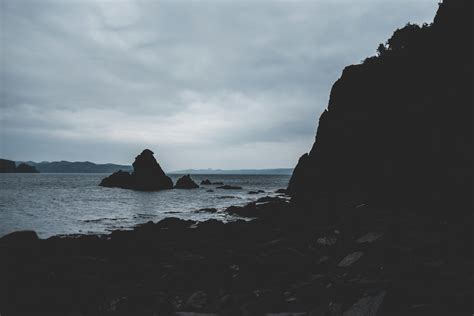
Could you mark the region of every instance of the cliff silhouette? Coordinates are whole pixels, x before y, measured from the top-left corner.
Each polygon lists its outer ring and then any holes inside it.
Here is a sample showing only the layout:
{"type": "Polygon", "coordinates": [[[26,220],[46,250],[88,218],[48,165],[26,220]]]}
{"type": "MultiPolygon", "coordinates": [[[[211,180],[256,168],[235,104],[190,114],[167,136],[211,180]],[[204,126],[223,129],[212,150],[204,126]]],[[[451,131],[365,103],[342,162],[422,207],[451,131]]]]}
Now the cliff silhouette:
{"type": "Polygon", "coordinates": [[[420,26],[411,24],[395,31],[392,37],[384,44],[379,44],[377,56],[367,58],[362,64],[347,66],[339,79],[333,85],[328,106],[320,118],[315,142],[309,153],[300,158],[287,189],[295,202],[312,205],[319,199],[327,199],[334,209],[341,203],[359,203],[420,204],[433,211],[428,205],[441,209],[448,207],[457,211],[469,211],[472,207],[472,139],[473,99],[472,95],[473,79],[472,66],[473,13],[471,0],[447,0],[440,4],[434,23],[420,26]]]}

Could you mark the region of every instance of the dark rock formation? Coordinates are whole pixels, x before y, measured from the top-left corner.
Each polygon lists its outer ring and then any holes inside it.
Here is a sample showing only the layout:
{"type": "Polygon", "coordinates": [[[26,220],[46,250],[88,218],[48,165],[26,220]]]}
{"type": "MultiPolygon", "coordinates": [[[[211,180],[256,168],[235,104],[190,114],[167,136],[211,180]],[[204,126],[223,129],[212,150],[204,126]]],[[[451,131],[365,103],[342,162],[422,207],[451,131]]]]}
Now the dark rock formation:
{"type": "Polygon", "coordinates": [[[295,202],[312,204],[316,199],[327,198],[330,204],[339,203],[344,199],[353,201],[390,202],[423,204],[429,202],[435,208],[462,211],[472,208],[473,91],[473,53],[472,49],[473,29],[473,9],[471,0],[446,0],[440,6],[433,24],[420,26],[410,24],[396,31],[386,44],[379,46],[378,56],[369,58],[362,64],[347,67],[332,88],[328,109],[320,117],[316,140],[310,152],[301,157],[293,173],[288,189],[295,202]]]}
{"type": "Polygon", "coordinates": [[[116,187],[144,191],[155,191],[169,189],[173,189],[173,182],[163,171],[153,155],[154,153],[148,149],[144,149],[141,154],[136,157],[133,166],[134,170],[132,174],[121,170],[102,180],[99,186],[112,187],[116,187]]]}
{"type": "Polygon", "coordinates": [[[133,181],[132,182],[132,177],[129,172],[128,172],[120,170],[105,178],[101,181],[100,186],[109,187],[130,188],[133,181]]]}
{"type": "Polygon", "coordinates": [[[251,190],[253,191],[249,191],[246,193],[252,195],[264,193],[266,192],[263,190],[251,190]]]}
{"type": "Polygon", "coordinates": [[[212,184],[210,180],[208,179],[203,180],[201,181],[201,185],[211,185],[212,184]]]}
{"type": "Polygon", "coordinates": [[[228,185],[224,185],[222,186],[218,186],[217,189],[233,190],[238,190],[243,188],[239,186],[228,185]]]}
{"type": "Polygon", "coordinates": [[[177,181],[174,187],[176,189],[192,189],[199,188],[199,185],[196,184],[189,175],[185,175],[180,178],[177,181]]]}
{"type": "Polygon", "coordinates": [[[0,159],[0,173],[38,173],[38,170],[33,166],[31,166],[25,163],[21,163],[17,166],[16,166],[14,161],[4,159],[0,159]]]}

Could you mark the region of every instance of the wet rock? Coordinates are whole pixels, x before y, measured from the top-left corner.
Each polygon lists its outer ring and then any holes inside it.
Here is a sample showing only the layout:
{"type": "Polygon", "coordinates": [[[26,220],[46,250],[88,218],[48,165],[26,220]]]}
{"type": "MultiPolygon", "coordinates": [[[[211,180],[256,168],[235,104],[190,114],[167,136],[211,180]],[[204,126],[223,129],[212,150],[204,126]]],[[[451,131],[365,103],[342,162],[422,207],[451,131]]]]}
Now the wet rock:
{"type": "Polygon", "coordinates": [[[357,239],[357,243],[372,243],[374,242],[383,236],[383,234],[381,233],[377,233],[371,232],[357,239]]]}
{"type": "Polygon", "coordinates": [[[210,189],[208,190],[205,191],[207,192],[214,192],[214,190],[210,189]]]}
{"type": "Polygon", "coordinates": [[[194,293],[186,300],[185,306],[188,308],[199,310],[203,309],[206,305],[208,300],[207,298],[207,294],[202,291],[198,291],[194,293]]]}
{"type": "Polygon", "coordinates": [[[222,185],[224,186],[218,186],[217,189],[233,190],[239,190],[243,188],[240,186],[226,185],[222,185]]]}
{"type": "Polygon", "coordinates": [[[141,154],[136,157],[133,166],[134,170],[132,174],[124,171],[119,171],[103,179],[99,185],[106,187],[116,187],[144,191],[155,191],[169,189],[173,189],[173,182],[164,172],[154,157],[154,153],[148,149],[144,149],[141,154]]]}
{"type": "Polygon", "coordinates": [[[226,209],[225,212],[229,214],[238,216],[243,217],[257,217],[257,212],[256,205],[252,203],[242,207],[238,206],[231,206],[226,209]]]}
{"type": "Polygon", "coordinates": [[[208,179],[204,179],[206,180],[202,180],[200,184],[203,185],[210,185],[213,183],[208,179]]]}
{"type": "Polygon", "coordinates": [[[379,295],[373,296],[368,296],[362,298],[358,301],[349,309],[344,312],[342,316],[376,316],[379,308],[382,303],[386,293],[383,291],[378,294],[379,295]]]}
{"type": "Polygon", "coordinates": [[[219,196],[218,199],[236,199],[239,197],[234,196],[227,195],[223,196],[219,196]]]}
{"type": "Polygon", "coordinates": [[[256,202],[256,203],[260,203],[275,202],[285,201],[285,200],[279,197],[275,197],[265,196],[266,197],[259,198],[256,202]]]}
{"type": "Polygon", "coordinates": [[[198,213],[216,213],[218,210],[215,208],[201,208],[203,209],[196,210],[193,212],[198,213]]]}
{"type": "Polygon", "coordinates": [[[280,194],[287,194],[288,190],[287,192],[287,189],[277,189],[275,192],[275,193],[280,194]]]}
{"type": "Polygon", "coordinates": [[[347,267],[351,265],[358,260],[363,256],[363,252],[359,251],[357,251],[346,256],[338,265],[338,267],[347,267]]]}
{"type": "Polygon", "coordinates": [[[17,231],[6,235],[0,238],[0,244],[10,244],[30,242],[38,241],[39,239],[35,231],[17,231]]]}
{"type": "Polygon", "coordinates": [[[250,191],[246,194],[252,194],[250,195],[265,193],[265,191],[263,190],[258,190],[254,191],[250,191]]]}
{"type": "Polygon", "coordinates": [[[317,239],[317,243],[324,246],[331,246],[337,243],[337,237],[333,236],[324,236],[326,237],[321,237],[317,239]]]}
{"type": "Polygon", "coordinates": [[[198,186],[192,179],[189,174],[187,175],[185,175],[178,179],[176,183],[174,188],[177,189],[192,189],[199,188],[199,184],[198,186]]]}

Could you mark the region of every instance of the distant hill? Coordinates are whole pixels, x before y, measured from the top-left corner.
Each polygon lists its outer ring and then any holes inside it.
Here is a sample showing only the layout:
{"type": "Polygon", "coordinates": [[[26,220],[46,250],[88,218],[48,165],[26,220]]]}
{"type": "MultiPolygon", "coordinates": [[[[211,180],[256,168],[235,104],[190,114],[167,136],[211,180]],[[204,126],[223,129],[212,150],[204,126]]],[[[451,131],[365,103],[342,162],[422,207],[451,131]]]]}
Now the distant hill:
{"type": "Polygon", "coordinates": [[[14,161],[4,159],[0,159],[0,173],[38,173],[38,171],[34,166],[23,163],[16,164],[14,161]]]}
{"type": "Polygon", "coordinates": [[[244,175],[248,174],[257,175],[291,175],[294,169],[290,168],[278,168],[276,169],[240,169],[234,170],[212,169],[190,169],[180,170],[169,172],[171,174],[240,174],[244,175]]]}
{"type": "MultiPolygon", "coordinates": [[[[111,173],[115,172],[119,170],[128,171],[132,171],[132,166],[126,165],[120,165],[108,163],[106,164],[96,164],[88,161],[84,162],[71,162],[67,161],[45,162],[35,162],[27,161],[26,164],[36,167],[37,170],[42,173],[111,173]]],[[[17,162],[18,164],[22,162],[17,162]]]]}

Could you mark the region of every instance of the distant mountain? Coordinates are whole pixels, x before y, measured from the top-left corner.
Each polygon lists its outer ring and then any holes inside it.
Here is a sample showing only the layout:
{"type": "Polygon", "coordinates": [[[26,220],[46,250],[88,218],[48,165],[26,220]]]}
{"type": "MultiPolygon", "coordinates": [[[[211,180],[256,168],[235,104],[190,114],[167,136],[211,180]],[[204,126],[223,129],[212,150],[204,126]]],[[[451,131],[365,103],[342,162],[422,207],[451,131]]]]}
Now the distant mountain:
{"type": "Polygon", "coordinates": [[[171,174],[234,174],[251,175],[249,174],[256,175],[291,175],[294,169],[290,168],[278,168],[276,169],[240,169],[234,170],[212,169],[190,169],[180,170],[169,172],[171,174]]]}
{"type": "MultiPolygon", "coordinates": [[[[71,162],[67,161],[45,162],[35,162],[27,161],[26,164],[33,166],[42,173],[111,173],[115,172],[119,170],[128,171],[132,171],[132,166],[124,165],[110,164],[112,163],[102,164],[96,164],[88,161],[84,162],[71,162]]],[[[18,164],[22,162],[17,162],[18,164]]]]}

